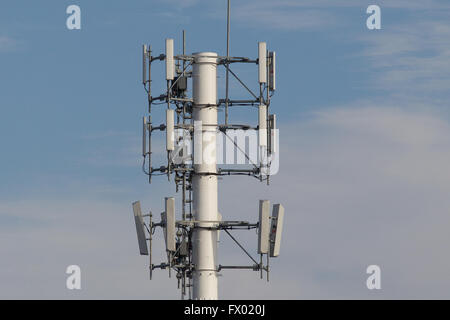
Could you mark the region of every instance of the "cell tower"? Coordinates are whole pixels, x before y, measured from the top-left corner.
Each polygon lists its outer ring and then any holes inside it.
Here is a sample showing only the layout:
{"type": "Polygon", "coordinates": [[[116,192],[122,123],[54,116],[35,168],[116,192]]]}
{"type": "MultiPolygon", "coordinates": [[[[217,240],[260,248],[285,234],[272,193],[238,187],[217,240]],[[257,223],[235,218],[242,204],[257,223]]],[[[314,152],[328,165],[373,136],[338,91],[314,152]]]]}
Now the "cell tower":
{"type": "Polygon", "coordinates": [[[167,175],[169,181],[173,176],[177,192],[181,192],[181,220],[176,220],[175,197],[166,197],[160,222],[155,222],[152,212],[142,215],[140,202],[134,202],[133,207],[140,254],[149,256],[150,280],[155,269],[169,269],[169,278],[174,271],[183,299],[213,300],[218,299],[218,272],[225,269],[248,269],[259,272],[262,280],[264,271],[269,281],[269,257],[279,256],[284,210],[283,205],[275,204],[271,215],[269,200],[259,200],[259,222],[235,221],[224,221],[218,209],[218,176],[248,175],[268,184],[273,160],[278,153],[277,146],[278,133],[275,114],[269,114],[271,98],[275,90],[275,52],[268,51],[265,42],[258,42],[258,55],[256,59],[230,56],[229,48],[230,38],[230,4],[228,0],[227,21],[227,51],[225,57],[213,52],[200,52],[189,55],[185,53],[185,32],[183,31],[182,54],[174,55],[174,39],[166,39],[164,54],[153,56],[151,46],[143,45],[143,82],[148,98],[148,115],[143,118],[143,141],[142,145],[143,169],[152,183],[152,175],[167,175]],[[219,265],[217,255],[219,233],[222,229],[244,252],[253,261],[252,265],[219,265]],[[259,94],[255,94],[232,70],[230,66],[239,63],[258,65],[259,94]],[[246,166],[221,166],[218,160],[220,139],[231,141],[235,151],[246,157],[246,166]],[[258,108],[258,126],[229,123],[229,109],[233,106],[258,108]],[[167,164],[157,167],[152,167],[152,134],[157,130],[166,132],[167,164]],[[237,241],[230,231],[257,229],[259,262],[237,241]],[[152,96],[152,64],[156,61],[165,61],[166,92],[158,96],[152,96]],[[168,261],[155,265],[152,260],[152,242],[156,227],[162,227],[168,261]],[[247,136],[253,131],[256,137],[257,159],[248,155],[234,140],[238,132],[247,136]],[[229,81],[230,73],[249,93],[252,98],[245,100],[234,100],[230,98],[229,81]],[[217,99],[217,67],[224,67],[226,72],[225,97],[217,99]],[[152,121],[152,105],[166,106],[165,124],[155,126],[152,121]],[[218,123],[218,109],[224,109],[224,122],[218,123]],[[188,96],[188,85],[192,84],[192,97],[188,96]],[[143,222],[148,216],[148,223],[143,222]]]}

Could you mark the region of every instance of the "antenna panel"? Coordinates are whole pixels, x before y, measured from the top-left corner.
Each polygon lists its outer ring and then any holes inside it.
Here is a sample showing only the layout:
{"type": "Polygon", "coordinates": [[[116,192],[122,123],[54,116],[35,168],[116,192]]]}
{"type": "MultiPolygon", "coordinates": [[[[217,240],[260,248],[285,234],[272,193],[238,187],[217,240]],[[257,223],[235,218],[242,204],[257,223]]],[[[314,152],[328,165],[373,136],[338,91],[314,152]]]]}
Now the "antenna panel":
{"type": "Polygon", "coordinates": [[[174,110],[172,109],[167,109],[166,112],[166,150],[169,151],[173,151],[174,149],[174,110]]]}
{"type": "Polygon", "coordinates": [[[276,53],[274,52],[269,52],[269,90],[271,91],[275,91],[276,89],[276,53]]]}
{"type": "Polygon", "coordinates": [[[166,250],[169,251],[176,251],[175,230],[175,199],[172,197],[166,197],[165,200],[165,234],[166,250]]]}
{"type": "Polygon", "coordinates": [[[273,207],[273,211],[270,240],[270,257],[276,257],[279,255],[280,249],[281,240],[283,224],[284,216],[284,207],[280,204],[275,204],[273,207]]]}
{"type": "Polygon", "coordinates": [[[173,39],[166,39],[166,46],[165,51],[166,59],[165,57],[166,65],[166,80],[173,80],[174,78],[174,67],[175,69],[174,60],[174,43],[173,39]]]}
{"type": "Polygon", "coordinates": [[[259,111],[258,115],[259,115],[258,119],[259,125],[259,145],[262,146],[267,146],[267,106],[265,105],[260,105],[259,107],[259,111]]]}
{"type": "Polygon", "coordinates": [[[142,55],[143,61],[143,65],[142,63],[143,69],[143,84],[146,85],[147,79],[146,74],[147,76],[147,58],[146,60],[147,54],[147,45],[144,44],[143,47],[143,57],[142,55]]]}
{"type": "Polygon", "coordinates": [[[270,204],[269,200],[259,200],[259,215],[258,250],[258,254],[264,254],[268,253],[269,248],[270,220],[269,214],[270,204]]]}
{"type": "Polygon", "coordinates": [[[144,224],[142,215],[141,210],[140,202],[138,201],[137,201],[132,204],[134,214],[136,229],[140,253],[142,255],[148,255],[148,250],[144,228],[144,224]]]}
{"type": "Polygon", "coordinates": [[[266,42],[259,42],[258,45],[258,55],[259,75],[259,83],[266,83],[267,79],[267,55],[266,42]]]}

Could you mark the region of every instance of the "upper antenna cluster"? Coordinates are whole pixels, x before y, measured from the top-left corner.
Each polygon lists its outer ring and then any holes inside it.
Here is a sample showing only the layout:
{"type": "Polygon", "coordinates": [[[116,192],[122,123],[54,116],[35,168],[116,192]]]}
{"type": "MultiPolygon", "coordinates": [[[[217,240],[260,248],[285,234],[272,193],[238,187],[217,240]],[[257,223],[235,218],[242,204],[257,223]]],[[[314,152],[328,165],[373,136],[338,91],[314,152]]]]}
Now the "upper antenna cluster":
{"type": "MultiPolygon", "coordinates": [[[[148,95],[149,111],[150,115],[143,118],[143,152],[144,161],[148,167],[143,169],[149,176],[149,183],[155,172],[159,174],[163,173],[169,176],[173,173],[182,175],[191,169],[186,165],[187,161],[180,163],[172,160],[179,157],[187,143],[181,143],[175,139],[177,129],[187,132],[194,132],[194,126],[192,114],[195,107],[194,99],[187,96],[188,82],[193,76],[192,67],[199,55],[185,55],[185,33],[183,30],[183,54],[174,55],[174,39],[166,39],[165,53],[153,57],[151,47],[143,44],[143,84],[148,95]],[[152,167],[152,157],[151,142],[152,134],[154,130],[166,131],[167,164],[162,166],[152,167]],[[151,89],[152,80],[151,67],[153,62],[158,60],[165,61],[165,69],[167,88],[165,93],[154,96],[151,89]],[[151,117],[152,105],[162,105],[167,104],[165,124],[154,126],[151,117]]],[[[276,154],[276,116],[269,113],[271,98],[276,88],[276,71],[275,67],[276,59],[276,52],[268,51],[265,42],[258,42],[258,57],[254,59],[243,57],[220,56],[214,55],[215,64],[226,68],[226,92],[225,97],[208,106],[225,109],[224,123],[218,125],[218,129],[226,135],[227,130],[246,130],[253,129],[259,131],[259,163],[250,170],[226,169],[219,169],[218,175],[249,174],[269,182],[270,164],[270,156],[276,154]],[[230,106],[245,106],[258,107],[258,126],[229,124],[229,110],[230,106]],[[230,65],[235,63],[258,64],[258,73],[259,93],[255,93],[232,71],[230,65]],[[229,94],[229,73],[249,92],[251,99],[230,99],[229,94]]]]}

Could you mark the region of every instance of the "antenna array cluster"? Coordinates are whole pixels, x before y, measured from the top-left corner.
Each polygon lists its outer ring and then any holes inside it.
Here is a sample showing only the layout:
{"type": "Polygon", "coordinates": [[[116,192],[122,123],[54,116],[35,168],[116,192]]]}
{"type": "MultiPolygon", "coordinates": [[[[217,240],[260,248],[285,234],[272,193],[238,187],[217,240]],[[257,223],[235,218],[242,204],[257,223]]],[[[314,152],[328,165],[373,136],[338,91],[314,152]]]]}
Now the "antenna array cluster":
{"type": "Polygon", "coordinates": [[[269,113],[271,98],[276,88],[275,52],[268,51],[265,42],[259,42],[257,59],[229,56],[229,38],[227,34],[227,56],[219,56],[211,51],[187,55],[185,51],[185,32],[183,31],[182,54],[174,55],[174,39],[166,39],[164,53],[154,56],[150,45],[144,45],[142,51],[142,82],[147,93],[149,115],[143,118],[143,141],[142,146],[143,168],[151,184],[153,175],[165,175],[175,182],[177,192],[181,191],[181,220],[176,220],[175,201],[173,197],[165,197],[165,209],[161,214],[161,220],[155,223],[153,213],[142,215],[140,202],[133,203],[133,207],[140,254],[150,256],[150,279],[155,269],[168,269],[170,275],[175,271],[182,298],[188,295],[189,299],[217,299],[217,273],[224,269],[248,269],[261,272],[261,279],[265,270],[269,281],[269,257],[279,256],[284,210],[283,205],[275,204],[271,215],[269,200],[261,200],[259,207],[259,221],[254,223],[243,221],[223,221],[217,207],[217,180],[218,176],[246,175],[254,177],[269,184],[271,157],[278,152],[277,143],[276,116],[269,113]],[[216,134],[220,132],[226,136],[231,130],[258,130],[258,146],[260,157],[251,169],[222,167],[216,164],[216,134]],[[217,262],[217,242],[221,229],[252,259],[253,264],[244,266],[222,265],[217,262]],[[258,126],[234,124],[229,122],[229,108],[234,106],[258,108],[258,126]],[[233,236],[230,230],[248,230],[257,229],[259,262],[255,260],[233,236]],[[256,94],[232,71],[231,66],[239,63],[257,65],[259,90],[256,94]],[[165,131],[166,141],[167,162],[159,166],[152,166],[152,136],[155,131],[165,131]],[[154,264],[152,260],[152,241],[156,227],[163,228],[167,257],[167,262],[154,264]],[[152,64],[157,61],[165,61],[166,90],[162,95],[152,95],[152,64]],[[232,99],[229,95],[229,73],[251,94],[249,99],[232,99]],[[219,65],[226,69],[226,92],[224,98],[217,98],[216,69],[219,65]],[[152,109],[154,105],[166,107],[164,124],[154,125],[152,118],[152,109]],[[217,109],[224,109],[224,120],[221,124],[217,121],[217,109]],[[202,159],[206,149],[212,154],[211,159],[202,159]],[[188,85],[192,85],[192,97],[188,96],[188,85]],[[191,147],[193,154],[188,154],[186,145],[191,147]],[[265,254],[267,258],[265,265],[262,258],[265,254]],[[148,223],[143,222],[148,216],[148,223]]]}
{"type": "MultiPolygon", "coordinates": [[[[157,56],[152,56],[151,46],[143,45],[143,84],[148,96],[149,108],[148,106],[149,115],[143,118],[143,137],[142,154],[144,158],[144,171],[149,177],[150,184],[153,175],[165,174],[170,178],[170,174],[175,174],[175,183],[181,187],[185,177],[189,183],[190,172],[194,169],[187,165],[188,161],[177,161],[182,154],[186,145],[182,140],[176,140],[176,129],[192,134],[194,130],[193,113],[195,106],[194,99],[187,97],[188,81],[193,77],[192,70],[188,70],[195,62],[194,55],[185,55],[185,34],[183,30],[183,54],[174,55],[173,39],[166,39],[166,52],[157,56]],[[161,166],[152,167],[152,158],[151,142],[153,131],[165,131],[166,139],[167,163],[161,166]],[[151,64],[157,60],[165,61],[167,92],[158,96],[152,96],[151,83],[151,64]],[[152,105],[162,105],[167,104],[165,124],[154,126],[151,118],[152,105]]],[[[276,88],[275,83],[275,52],[267,51],[265,42],[258,42],[258,58],[254,60],[250,58],[217,56],[217,65],[221,65],[248,91],[253,99],[230,99],[228,95],[228,82],[227,80],[226,98],[218,99],[217,103],[207,105],[211,107],[226,109],[224,123],[217,125],[217,129],[224,133],[230,130],[245,130],[254,129],[259,131],[260,161],[251,170],[235,169],[230,170],[219,168],[218,175],[238,175],[245,174],[253,176],[265,181],[269,184],[271,155],[277,153],[277,141],[276,114],[269,114],[271,98],[276,88]],[[258,65],[258,81],[260,89],[258,96],[230,69],[230,65],[237,63],[252,63],[258,65]],[[228,120],[228,108],[232,107],[249,106],[258,108],[258,124],[255,128],[250,125],[230,124],[228,120]]]]}

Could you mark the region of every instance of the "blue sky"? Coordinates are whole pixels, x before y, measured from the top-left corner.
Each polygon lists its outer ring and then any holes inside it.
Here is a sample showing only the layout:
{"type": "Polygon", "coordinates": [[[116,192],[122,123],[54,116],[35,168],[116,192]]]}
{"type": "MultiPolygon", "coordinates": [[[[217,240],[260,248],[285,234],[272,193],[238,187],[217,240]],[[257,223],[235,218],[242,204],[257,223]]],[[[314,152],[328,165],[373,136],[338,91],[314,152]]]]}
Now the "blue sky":
{"type": "MultiPolygon", "coordinates": [[[[2,36],[11,42],[10,46],[2,50],[2,104],[9,112],[2,127],[5,132],[2,143],[8,150],[2,164],[9,181],[16,181],[22,193],[25,179],[48,179],[45,174],[86,176],[108,179],[125,179],[129,183],[130,173],[107,166],[80,165],[80,161],[99,153],[99,143],[104,152],[121,152],[120,148],[132,141],[119,141],[127,138],[132,139],[139,129],[138,120],[145,110],[145,97],[139,84],[140,72],[139,47],[144,42],[150,43],[156,52],[162,51],[165,37],[175,37],[179,51],[181,30],[186,28],[188,51],[215,50],[223,54],[225,50],[225,5],[192,2],[181,9],[178,2],[150,1],[85,1],[77,2],[82,10],[82,31],[68,31],[65,25],[65,9],[72,1],[47,1],[41,4],[17,1],[2,3],[2,36]],[[88,139],[106,134],[114,136],[95,139],[88,139]]],[[[232,25],[232,54],[252,57],[256,55],[256,42],[264,40],[279,53],[278,74],[277,112],[281,120],[288,120],[292,113],[297,115],[334,104],[344,104],[359,98],[378,97],[380,90],[371,88],[370,77],[373,70],[367,69],[365,57],[357,54],[363,50],[363,43],[352,41],[346,35],[345,29],[354,30],[353,34],[362,37],[370,35],[365,27],[365,8],[357,7],[315,9],[317,20],[304,30],[296,26],[296,20],[273,29],[261,24],[253,24],[237,13],[232,25]]],[[[254,70],[245,67],[242,76],[254,86],[254,70]]],[[[3,194],[8,197],[19,190],[9,183],[3,194]]],[[[235,6],[232,13],[251,10],[235,6]]],[[[300,14],[302,8],[294,8],[300,14]]],[[[153,89],[158,91],[158,82],[153,89]]]]}
{"type": "MultiPolygon", "coordinates": [[[[257,200],[266,197],[285,204],[287,219],[291,219],[283,242],[285,253],[274,264],[272,281],[269,285],[251,279],[260,296],[270,298],[358,298],[449,297],[449,282],[444,269],[450,265],[450,259],[438,253],[446,251],[450,184],[450,119],[448,109],[450,92],[450,3],[438,0],[416,1],[297,0],[273,1],[232,1],[231,55],[256,57],[258,41],[267,41],[269,48],[277,52],[277,92],[273,100],[273,111],[278,114],[282,148],[280,172],[270,188],[244,179],[238,181],[248,191],[246,203],[238,208],[233,199],[241,197],[231,181],[224,179],[221,189],[221,211],[223,216],[237,212],[256,219],[257,200]],[[386,287],[376,294],[365,289],[365,266],[378,263],[386,273],[386,287]],[[366,6],[376,3],[382,9],[382,30],[371,31],[366,28],[366,6]]],[[[181,30],[187,30],[187,52],[210,51],[225,52],[226,1],[179,0],[161,1],[1,1],[0,8],[0,142],[2,151],[0,161],[0,233],[5,239],[0,246],[0,253],[11,258],[0,262],[0,297],[178,298],[175,285],[163,276],[150,285],[146,280],[145,260],[137,255],[130,202],[140,198],[146,208],[162,208],[162,196],[174,194],[173,186],[162,179],[149,187],[140,167],[141,117],[146,111],[146,96],[141,84],[141,44],[150,43],[155,52],[162,52],[165,38],[174,37],[176,49],[180,53],[181,30]],[[71,263],[80,264],[87,274],[86,287],[81,293],[66,292],[64,268],[71,263]],[[82,13],[82,30],[71,31],[66,28],[66,7],[72,4],[80,5],[82,13]],[[24,263],[32,257],[37,262],[32,268],[42,276],[37,278],[24,263]],[[130,275],[127,282],[116,275],[130,275]]],[[[221,293],[222,297],[248,297],[249,291],[237,292],[231,282],[225,282],[221,293]]],[[[256,89],[256,69],[246,66],[235,70],[256,89]]],[[[237,121],[256,121],[256,114],[231,115],[237,121]]],[[[224,242],[224,258],[234,258],[235,252],[224,242]]],[[[231,85],[237,97],[244,94],[235,83],[231,85]]],[[[236,275],[235,284],[244,279],[245,275],[236,275]]],[[[163,87],[155,81],[153,88],[156,92],[163,87]]],[[[163,78],[161,65],[154,70],[163,78]]]]}

